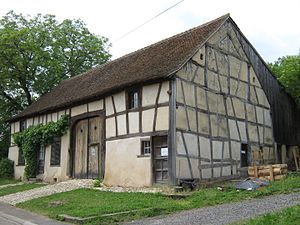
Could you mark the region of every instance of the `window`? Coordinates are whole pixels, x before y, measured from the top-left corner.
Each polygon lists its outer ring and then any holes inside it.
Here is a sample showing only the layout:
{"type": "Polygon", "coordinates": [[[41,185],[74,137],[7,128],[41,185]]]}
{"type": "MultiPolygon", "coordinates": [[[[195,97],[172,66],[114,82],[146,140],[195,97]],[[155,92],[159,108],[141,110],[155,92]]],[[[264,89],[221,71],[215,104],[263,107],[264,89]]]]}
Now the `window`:
{"type": "Polygon", "coordinates": [[[27,125],[26,120],[21,120],[20,123],[20,132],[24,131],[25,130],[27,125]]]}
{"type": "Polygon", "coordinates": [[[51,154],[50,165],[53,166],[58,166],[60,165],[61,151],[61,139],[62,138],[58,137],[54,139],[54,141],[51,146],[51,154]]]}
{"type": "Polygon", "coordinates": [[[18,154],[18,165],[21,166],[25,165],[25,160],[22,149],[23,148],[19,147],[18,154]]]}
{"type": "Polygon", "coordinates": [[[139,91],[137,90],[132,90],[134,91],[129,91],[128,94],[128,109],[134,109],[139,107],[139,91]]]}
{"type": "Polygon", "coordinates": [[[145,140],[141,142],[141,147],[142,147],[141,151],[141,155],[150,155],[151,151],[151,145],[150,140],[145,140]]]}
{"type": "Polygon", "coordinates": [[[241,144],[241,167],[247,167],[248,165],[248,145],[246,144],[241,144]]]}

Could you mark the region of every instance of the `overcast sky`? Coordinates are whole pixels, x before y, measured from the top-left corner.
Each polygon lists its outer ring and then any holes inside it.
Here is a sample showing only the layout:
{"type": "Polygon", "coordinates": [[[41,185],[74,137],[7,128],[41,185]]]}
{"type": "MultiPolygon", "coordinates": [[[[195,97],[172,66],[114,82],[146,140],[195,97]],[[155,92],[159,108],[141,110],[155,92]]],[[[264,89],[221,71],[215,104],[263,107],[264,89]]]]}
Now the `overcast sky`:
{"type": "Polygon", "coordinates": [[[179,1],[179,0],[97,0],[0,0],[0,16],[5,15],[8,11],[13,10],[18,13],[34,15],[38,13],[47,14],[53,14],[57,16],[58,20],[78,18],[82,19],[87,25],[90,31],[95,34],[107,37],[112,44],[111,53],[115,59],[116,58],[168,37],[184,31],[225,14],[229,13],[244,34],[250,41],[261,55],[268,62],[272,62],[278,58],[285,55],[298,54],[300,47],[300,0],[253,0],[249,1],[235,0],[186,0],[162,15],[131,34],[119,40],[118,39],[126,33],[179,1]]]}

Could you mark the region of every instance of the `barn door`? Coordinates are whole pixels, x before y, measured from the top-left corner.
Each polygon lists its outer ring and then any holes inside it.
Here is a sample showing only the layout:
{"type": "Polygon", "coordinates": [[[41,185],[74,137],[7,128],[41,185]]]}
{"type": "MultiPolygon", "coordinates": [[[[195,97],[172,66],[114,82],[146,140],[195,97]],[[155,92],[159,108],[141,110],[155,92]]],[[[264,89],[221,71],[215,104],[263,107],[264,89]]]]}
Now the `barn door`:
{"type": "Polygon", "coordinates": [[[167,136],[159,136],[157,137],[153,137],[152,141],[153,145],[153,158],[154,182],[157,183],[167,183],[168,181],[168,153],[167,136]]]}
{"type": "Polygon", "coordinates": [[[78,122],[75,127],[75,141],[74,168],[74,178],[102,178],[104,174],[104,158],[105,154],[102,150],[103,136],[103,122],[102,118],[98,117],[91,118],[85,119],[78,122]]]}

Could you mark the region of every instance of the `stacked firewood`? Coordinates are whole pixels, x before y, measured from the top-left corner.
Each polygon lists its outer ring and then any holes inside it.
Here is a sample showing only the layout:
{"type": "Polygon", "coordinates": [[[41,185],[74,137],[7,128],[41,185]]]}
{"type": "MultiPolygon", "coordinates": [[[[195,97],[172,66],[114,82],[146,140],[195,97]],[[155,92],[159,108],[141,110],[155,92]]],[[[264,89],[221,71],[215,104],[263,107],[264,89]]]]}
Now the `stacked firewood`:
{"type": "Polygon", "coordinates": [[[249,177],[264,179],[272,181],[276,180],[280,180],[286,177],[287,175],[287,164],[275,164],[273,165],[254,166],[249,166],[248,169],[248,173],[249,177]]]}

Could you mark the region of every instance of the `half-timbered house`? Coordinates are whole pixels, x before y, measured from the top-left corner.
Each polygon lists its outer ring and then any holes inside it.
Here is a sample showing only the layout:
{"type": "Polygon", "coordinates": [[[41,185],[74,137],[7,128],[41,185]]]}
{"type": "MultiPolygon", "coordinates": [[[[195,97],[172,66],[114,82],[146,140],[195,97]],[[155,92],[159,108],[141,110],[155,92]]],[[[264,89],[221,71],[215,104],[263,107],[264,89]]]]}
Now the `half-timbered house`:
{"type": "MultiPolygon", "coordinates": [[[[92,69],[85,73],[63,81],[50,92],[46,94],[11,120],[11,135],[31,126],[57,120],[63,115],[68,114],[72,121],[66,135],[57,138],[53,144],[41,149],[38,155],[39,165],[37,176],[46,181],[58,181],[74,178],[103,178],[106,185],[136,186],[150,186],[156,183],[178,184],[182,180],[188,179],[198,181],[233,177],[240,174],[241,168],[246,167],[258,159],[254,158],[256,152],[260,153],[259,163],[274,163],[282,160],[283,150],[300,145],[299,110],[292,99],[279,84],[255,49],[241,32],[228,14],[212,21],[144,48],[92,69]]],[[[9,152],[9,158],[15,161],[15,178],[23,177],[25,163],[20,149],[14,145],[13,140],[9,152]]]]}

